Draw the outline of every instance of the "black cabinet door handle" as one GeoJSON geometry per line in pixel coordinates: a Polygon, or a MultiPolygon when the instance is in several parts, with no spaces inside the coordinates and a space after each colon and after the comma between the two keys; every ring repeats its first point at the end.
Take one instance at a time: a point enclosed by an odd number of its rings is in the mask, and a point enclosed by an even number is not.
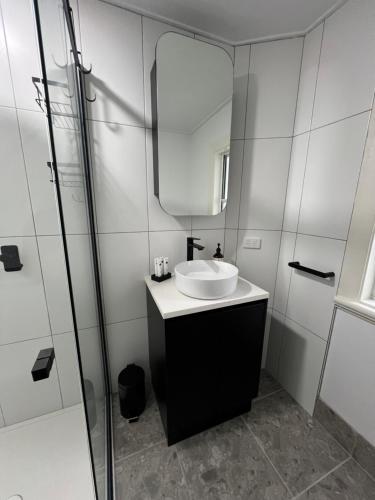
{"type": "Polygon", "coordinates": [[[48,348],[40,351],[37,358],[31,371],[32,377],[34,382],[48,378],[52,367],[55,356],[54,348],[48,348]]]}
{"type": "Polygon", "coordinates": [[[293,262],[289,262],[288,265],[290,267],[318,277],[326,279],[335,277],[335,272],[324,272],[310,268],[303,266],[297,261],[293,262]]]}

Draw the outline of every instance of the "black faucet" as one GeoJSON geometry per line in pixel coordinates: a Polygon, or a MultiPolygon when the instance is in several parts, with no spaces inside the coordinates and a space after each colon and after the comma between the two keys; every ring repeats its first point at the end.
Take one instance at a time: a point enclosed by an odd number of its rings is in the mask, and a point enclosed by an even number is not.
{"type": "Polygon", "coordinates": [[[205,247],[201,245],[194,243],[194,240],[200,240],[200,238],[191,237],[187,237],[187,260],[189,261],[193,260],[194,256],[193,254],[194,248],[195,248],[199,250],[203,250],[205,247]]]}

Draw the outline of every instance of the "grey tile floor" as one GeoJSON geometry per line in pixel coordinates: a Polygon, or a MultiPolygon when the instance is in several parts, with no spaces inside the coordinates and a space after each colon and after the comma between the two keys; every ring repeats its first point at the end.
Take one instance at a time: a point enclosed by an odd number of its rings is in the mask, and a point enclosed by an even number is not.
{"type": "Polygon", "coordinates": [[[152,500],[157,499],[180,500],[281,500],[285,499],[318,500],[375,500],[375,483],[321,425],[307,414],[278,384],[268,373],[262,372],[259,394],[251,412],[170,447],[167,447],[159,414],[154,398],[150,397],[145,411],[138,423],[129,424],[120,416],[118,398],[114,397],[114,422],[116,493],[116,500],[152,500]]]}

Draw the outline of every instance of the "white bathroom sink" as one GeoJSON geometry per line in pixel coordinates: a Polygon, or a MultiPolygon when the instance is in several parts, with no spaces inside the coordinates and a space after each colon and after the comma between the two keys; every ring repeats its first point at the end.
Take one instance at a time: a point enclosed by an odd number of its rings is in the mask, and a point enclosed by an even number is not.
{"type": "Polygon", "coordinates": [[[216,299],[225,297],[230,295],[236,290],[238,278],[238,268],[231,264],[225,262],[210,260],[194,260],[178,263],[175,268],[175,282],[177,290],[186,295],[194,298],[203,299],[216,299]]]}

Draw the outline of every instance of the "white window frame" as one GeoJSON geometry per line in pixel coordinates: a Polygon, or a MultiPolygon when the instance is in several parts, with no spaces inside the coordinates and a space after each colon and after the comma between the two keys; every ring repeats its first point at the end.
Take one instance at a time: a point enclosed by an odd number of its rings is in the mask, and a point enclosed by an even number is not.
{"type": "Polygon", "coordinates": [[[375,236],[373,232],[371,247],[368,258],[363,279],[360,301],[366,305],[375,308],[375,236]]]}

